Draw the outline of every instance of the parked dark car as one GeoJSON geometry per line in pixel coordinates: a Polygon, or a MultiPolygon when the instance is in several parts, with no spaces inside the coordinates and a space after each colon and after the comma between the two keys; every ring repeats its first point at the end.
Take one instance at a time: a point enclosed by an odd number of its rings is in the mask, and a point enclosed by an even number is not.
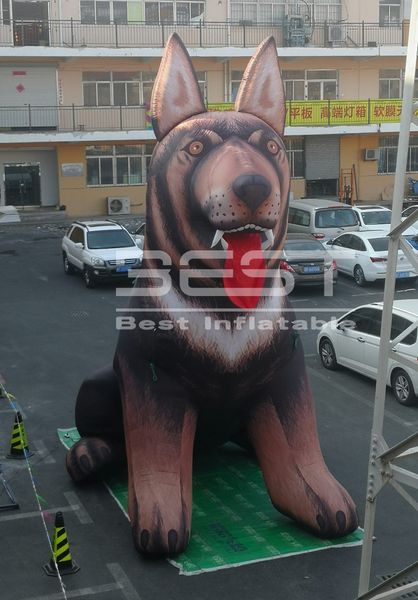
{"type": "Polygon", "coordinates": [[[288,233],[286,238],[280,265],[281,272],[286,272],[292,275],[296,285],[304,284],[317,285],[323,285],[326,277],[334,283],[337,281],[337,271],[335,262],[322,244],[311,235],[307,234],[292,233],[288,233]]]}

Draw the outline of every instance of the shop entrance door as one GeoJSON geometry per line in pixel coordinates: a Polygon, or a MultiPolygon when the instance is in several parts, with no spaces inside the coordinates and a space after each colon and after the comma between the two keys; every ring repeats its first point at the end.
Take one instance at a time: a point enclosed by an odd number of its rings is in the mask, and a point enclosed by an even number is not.
{"type": "Polygon", "coordinates": [[[5,195],[6,205],[22,206],[35,205],[40,205],[41,201],[40,186],[40,168],[39,164],[10,164],[5,166],[4,170],[5,186],[5,195]]]}

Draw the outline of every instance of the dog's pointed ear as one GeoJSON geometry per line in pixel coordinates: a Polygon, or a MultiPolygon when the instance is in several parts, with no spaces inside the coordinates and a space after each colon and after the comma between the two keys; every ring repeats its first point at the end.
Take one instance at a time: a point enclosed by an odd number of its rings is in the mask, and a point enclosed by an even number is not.
{"type": "Polygon", "coordinates": [[[152,124],[157,140],[161,140],[171,129],[184,120],[192,116],[206,111],[194,69],[188,53],[183,43],[178,35],[174,33],[170,36],[165,49],[154,85],[151,98],[151,106],[152,124]]]}
{"type": "Polygon", "coordinates": [[[277,57],[277,51],[274,38],[271,36],[262,42],[246,68],[235,102],[235,111],[249,113],[260,118],[276,130],[279,134],[283,136],[285,121],[286,109],[283,83],[277,57]]]}

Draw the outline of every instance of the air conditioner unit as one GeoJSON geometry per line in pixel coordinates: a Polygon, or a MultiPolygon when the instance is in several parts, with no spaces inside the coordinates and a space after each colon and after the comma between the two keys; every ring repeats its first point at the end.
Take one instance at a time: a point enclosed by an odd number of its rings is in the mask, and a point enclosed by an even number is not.
{"type": "Polygon", "coordinates": [[[107,197],[107,201],[108,215],[123,214],[130,214],[130,198],[126,197],[107,197]]]}
{"type": "Polygon", "coordinates": [[[340,43],[345,41],[347,37],[346,29],[343,25],[339,24],[330,24],[328,27],[328,41],[333,42],[340,43]]]}
{"type": "Polygon", "coordinates": [[[380,150],[379,148],[374,148],[376,149],[364,149],[364,161],[379,160],[380,150]]]}

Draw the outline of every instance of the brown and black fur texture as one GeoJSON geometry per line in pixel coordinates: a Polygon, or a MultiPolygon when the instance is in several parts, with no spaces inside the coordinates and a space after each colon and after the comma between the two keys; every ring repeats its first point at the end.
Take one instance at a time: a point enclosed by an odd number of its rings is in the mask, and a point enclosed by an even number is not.
{"type": "MultiPolygon", "coordinates": [[[[206,112],[190,59],[177,34],[169,40],[155,84],[152,101],[153,123],[158,143],[149,169],[145,252],[163,250],[171,257],[171,266],[164,267],[173,282],[167,295],[154,295],[157,284],[151,277],[138,277],[130,304],[131,316],[156,322],[164,319],[175,323],[172,329],[121,330],[113,365],[83,383],[77,400],[76,423],[83,438],[67,453],[67,469],[77,483],[102,474],[103,468],[118,463],[125,443],[129,484],[129,513],[135,546],[140,552],[159,555],[184,551],[190,537],[193,449],[198,446],[208,453],[213,446],[235,439],[255,451],[273,506],[323,538],[345,535],[358,527],[356,509],[348,493],[327,470],[319,446],[311,391],[306,374],[301,344],[291,330],[248,327],[250,316],[259,324],[264,319],[278,319],[282,314],[290,320],[286,298],[267,294],[277,291],[278,278],[269,278],[265,284],[266,296],[258,300],[257,311],[241,310],[225,291],[221,278],[202,272],[193,285],[215,293],[200,295],[184,294],[180,279],[186,251],[220,249],[220,256],[199,259],[194,266],[200,269],[223,269],[225,256],[218,230],[232,245],[236,229],[249,225],[274,252],[265,263],[268,268],[278,267],[275,256],[282,248],[287,225],[287,204],[290,176],[283,141],[285,101],[274,39],[268,38],[260,47],[245,72],[234,111],[222,113],[206,112]],[[204,317],[223,319],[226,326],[217,330],[205,328],[204,317]],[[189,327],[183,328],[176,319],[185,318],[189,327]],[[237,315],[244,319],[244,327],[236,326],[237,315]],[[134,295],[137,290],[146,290],[148,295],[134,295]]],[[[144,258],[143,270],[161,267],[157,258],[144,258]]]]}

